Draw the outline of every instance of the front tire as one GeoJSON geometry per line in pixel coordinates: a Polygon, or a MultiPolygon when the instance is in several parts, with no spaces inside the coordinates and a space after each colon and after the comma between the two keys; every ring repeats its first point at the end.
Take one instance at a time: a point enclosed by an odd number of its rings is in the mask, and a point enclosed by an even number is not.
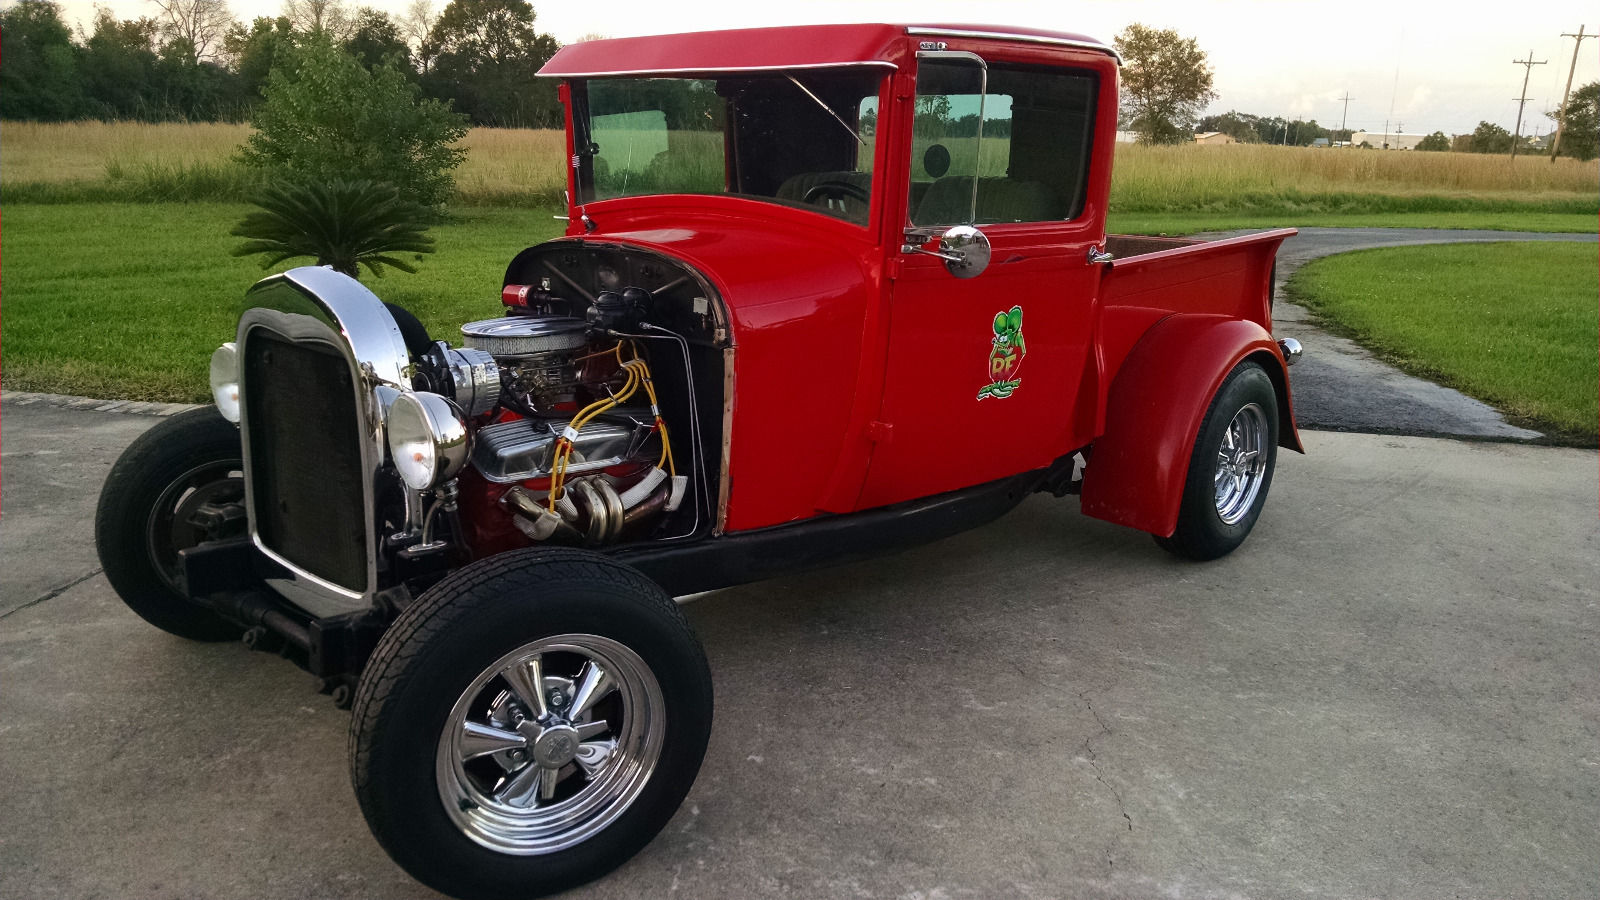
{"type": "MultiPolygon", "coordinates": [[[[196,523],[197,514],[206,506],[243,504],[242,452],[239,430],[221,416],[214,406],[177,413],[144,432],[126,449],[109,473],[98,503],[95,525],[97,552],[108,581],[129,608],[152,625],[179,637],[208,642],[238,639],[243,629],[188,598],[182,589],[180,552],[205,540],[229,536],[196,523]]],[[[242,516],[230,528],[243,532],[242,516]]]]}
{"type": "Polygon", "coordinates": [[[517,550],[467,567],[446,578],[404,611],[381,640],[359,683],[351,728],[351,774],[358,800],[372,832],[392,858],[420,882],[459,898],[539,897],[597,879],[632,857],[667,824],[695,779],[708,742],[712,717],[712,682],[703,651],[680,610],[659,586],[623,564],[585,550],[517,550]]]}
{"type": "Polygon", "coordinates": [[[1246,361],[1237,365],[1221,385],[1200,425],[1188,470],[1176,529],[1170,537],[1155,537],[1159,546],[1178,556],[1199,561],[1214,560],[1230,553],[1243,543],[1261,514],[1274,472],[1279,429],[1276,393],[1268,375],[1256,362],[1246,361]]]}

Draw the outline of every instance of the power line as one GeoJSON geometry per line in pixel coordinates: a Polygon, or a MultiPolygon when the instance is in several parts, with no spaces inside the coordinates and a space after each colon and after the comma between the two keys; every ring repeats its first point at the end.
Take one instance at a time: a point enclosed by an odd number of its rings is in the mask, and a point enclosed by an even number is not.
{"type": "Polygon", "coordinates": [[[1575,38],[1574,52],[1557,120],[1557,127],[1552,141],[1551,156],[1552,164],[1557,157],[1564,130],[1569,96],[1579,52],[1584,39],[1595,37],[1595,34],[1584,34],[1585,26],[1580,25],[1580,31],[1575,34],[1564,33],[1560,36],[1575,38]]]}
{"type": "Polygon", "coordinates": [[[1535,65],[1547,64],[1549,61],[1533,61],[1531,47],[1527,59],[1523,60],[1513,60],[1514,64],[1525,65],[1525,77],[1520,98],[1515,98],[1519,103],[1516,126],[1511,149],[1511,157],[1514,161],[1520,137],[1520,129],[1525,104],[1528,99],[1526,95],[1528,82],[1531,72],[1531,68],[1535,65]]]}

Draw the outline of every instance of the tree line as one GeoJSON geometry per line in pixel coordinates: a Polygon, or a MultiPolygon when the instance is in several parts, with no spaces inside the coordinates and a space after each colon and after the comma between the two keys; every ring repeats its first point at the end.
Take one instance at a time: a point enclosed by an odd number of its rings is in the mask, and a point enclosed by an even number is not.
{"type": "Polygon", "coordinates": [[[397,71],[418,86],[423,97],[450,102],[474,124],[507,127],[557,127],[562,122],[554,84],[533,75],[561,46],[552,36],[536,31],[534,8],[525,0],[452,0],[435,14],[431,0],[416,0],[399,18],[372,8],[350,8],[340,0],[286,0],[281,15],[240,22],[228,11],[225,0],[150,0],[153,15],[123,20],[101,7],[88,29],[69,27],[54,0],[21,0],[0,13],[0,118],[51,121],[86,119],[157,121],[244,121],[251,116],[276,61],[291,49],[313,40],[333,44],[371,70],[381,67],[397,71]]]}
{"type": "MultiPolygon", "coordinates": [[[[1190,142],[1196,132],[1223,132],[1239,142],[1307,146],[1322,138],[1332,143],[1349,141],[1353,131],[1323,127],[1314,120],[1290,120],[1274,116],[1258,116],[1233,110],[1221,114],[1203,115],[1205,108],[1218,97],[1213,87],[1213,72],[1195,38],[1185,38],[1176,31],[1136,24],[1129,26],[1112,42],[1122,57],[1120,127],[1135,131],[1143,143],[1172,144],[1190,142]]],[[[1560,154],[1590,161],[1600,154],[1600,81],[1576,90],[1569,101],[1560,154]]],[[[1509,153],[1514,137],[1503,128],[1485,120],[1470,134],[1451,137],[1439,131],[1427,136],[1416,147],[1420,150],[1489,153],[1509,153]]]]}

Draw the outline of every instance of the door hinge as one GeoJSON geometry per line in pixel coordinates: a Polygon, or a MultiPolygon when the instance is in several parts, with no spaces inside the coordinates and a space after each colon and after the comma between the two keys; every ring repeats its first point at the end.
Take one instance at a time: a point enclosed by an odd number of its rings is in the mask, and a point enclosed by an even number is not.
{"type": "Polygon", "coordinates": [[[886,277],[890,280],[895,280],[900,277],[902,270],[902,263],[903,257],[897,255],[889,259],[886,268],[886,277]]]}
{"type": "Polygon", "coordinates": [[[868,424],[867,435],[870,441],[877,444],[887,444],[892,442],[893,428],[892,424],[874,420],[868,424]]]}

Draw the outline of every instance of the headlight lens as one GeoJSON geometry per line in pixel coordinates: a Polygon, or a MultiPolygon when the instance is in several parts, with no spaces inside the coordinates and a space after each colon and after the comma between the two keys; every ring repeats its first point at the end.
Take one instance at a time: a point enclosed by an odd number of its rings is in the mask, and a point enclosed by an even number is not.
{"type": "Polygon", "coordinates": [[[391,405],[386,423],[387,440],[391,457],[403,481],[414,490],[429,490],[452,477],[464,466],[468,455],[468,437],[466,424],[457,408],[442,396],[428,392],[409,392],[398,395],[391,405]]]}
{"type": "Polygon", "coordinates": [[[238,366],[236,346],[234,342],[227,342],[220,346],[212,355],[209,368],[210,386],[216,406],[225,419],[236,424],[240,421],[240,408],[238,378],[238,366]]]}

